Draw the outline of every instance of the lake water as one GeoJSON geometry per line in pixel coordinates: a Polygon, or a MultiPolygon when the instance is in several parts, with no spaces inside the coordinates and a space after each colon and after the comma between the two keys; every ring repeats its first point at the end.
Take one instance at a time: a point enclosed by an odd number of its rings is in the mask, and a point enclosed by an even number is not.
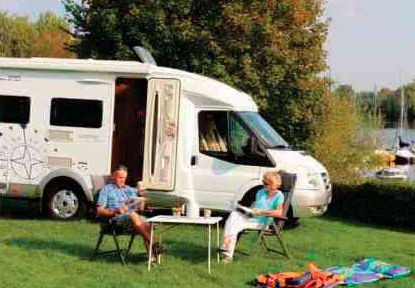
{"type": "MultiPolygon", "coordinates": [[[[381,129],[379,133],[379,138],[382,148],[390,148],[394,146],[397,136],[397,129],[393,128],[389,128],[385,129],[381,129]]],[[[411,141],[415,141],[415,129],[403,129],[402,137],[402,141],[410,143],[411,141]]]]}

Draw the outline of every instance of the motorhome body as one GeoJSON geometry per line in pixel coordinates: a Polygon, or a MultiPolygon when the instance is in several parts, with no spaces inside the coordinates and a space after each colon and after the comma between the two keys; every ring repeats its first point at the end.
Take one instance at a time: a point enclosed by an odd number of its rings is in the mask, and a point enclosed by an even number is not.
{"type": "Polygon", "coordinates": [[[81,212],[88,201],[92,201],[94,191],[91,179],[96,175],[108,175],[112,168],[122,163],[130,169],[130,178],[132,182],[142,179],[155,205],[169,206],[178,201],[185,201],[189,216],[197,216],[201,207],[219,210],[230,210],[233,203],[252,194],[261,187],[261,176],[267,169],[282,169],[299,175],[291,212],[292,217],[314,216],[323,214],[331,200],[331,184],[326,169],[313,158],[301,152],[291,150],[288,145],[258,113],[256,105],[250,96],[218,81],[202,76],[178,70],[130,61],[114,61],[32,58],[28,59],[0,58],[0,193],[7,197],[19,197],[39,199],[50,215],[61,218],[70,218],[81,212]]]}

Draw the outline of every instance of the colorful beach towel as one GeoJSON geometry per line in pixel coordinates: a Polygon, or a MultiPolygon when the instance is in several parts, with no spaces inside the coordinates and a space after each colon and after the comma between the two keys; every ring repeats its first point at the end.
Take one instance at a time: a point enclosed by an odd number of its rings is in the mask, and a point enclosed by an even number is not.
{"type": "Polygon", "coordinates": [[[288,272],[270,273],[263,275],[257,275],[255,279],[252,284],[257,287],[300,288],[331,288],[336,286],[343,282],[343,277],[342,275],[324,271],[317,268],[313,263],[306,264],[307,271],[303,272],[288,272]]]}
{"type": "Polygon", "coordinates": [[[385,278],[395,278],[407,275],[411,272],[410,267],[399,265],[392,265],[382,261],[376,260],[372,258],[366,258],[352,265],[344,266],[336,266],[320,270],[312,262],[306,265],[307,271],[299,272],[286,272],[272,273],[257,275],[252,284],[257,287],[300,288],[331,288],[340,285],[353,285],[376,281],[385,278]]]}
{"type": "Polygon", "coordinates": [[[344,266],[336,266],[324,269],[324,271],[343,275],[344,277],[342,284],[351,285],[360,284],[370,282],[377,281],[384,278],[392,278],[401,277],[409,274],[411,271],[408,266],[396,265],[392,265],[382,261],[376,260],[372,258],[366,258],[352,265],[344,266]]]}

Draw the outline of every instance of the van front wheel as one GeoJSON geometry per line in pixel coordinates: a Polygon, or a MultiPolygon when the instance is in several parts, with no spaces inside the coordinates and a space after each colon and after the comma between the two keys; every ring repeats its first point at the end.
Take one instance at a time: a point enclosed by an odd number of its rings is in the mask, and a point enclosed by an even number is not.
{"type": "Polygon", "coordinates": [[[47,192],[44,204],[45,211],[49,217],[65,220],[72,219],[76,217],[83,216],[83,212],[85,209],[85,202],[81,196],[80,197],[81,193],[74,187],[70,186],[52,186],[47,192]]]}

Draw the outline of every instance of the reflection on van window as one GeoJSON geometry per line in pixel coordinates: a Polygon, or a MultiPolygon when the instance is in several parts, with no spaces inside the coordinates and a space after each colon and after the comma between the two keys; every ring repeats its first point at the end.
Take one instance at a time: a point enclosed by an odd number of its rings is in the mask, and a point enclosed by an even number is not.
{"type": "Polygon", "coordinates": [[[242,125],[234,116],[232,113],[229,118],[229,124],[230,144],[231,150],[235,156],[239,157],[243,157],[252,154],[252,138],[247,130],[242,125]]]}
{"type": "Polygon", "coordinates": [[[14,96],[10,96],[0,95],[0,122],[10,123],[27,124],[30,118],[30,97],[14,96]]]}
{"type": "Polygon", "coordinates": [[[228,152],[227,133],[227,113],[220,111],[204,111],[199,113],[199,150],[202,152],[220,152],[224,153],[228,152]]]}
{"type": "Polygon", "coordinates": [[[258,113],[254,112],[235,112],[243,121],[259,138],[263,140],[267,148],[289,148],[289,144],[274,130],[272,126],[267,123],[258,113]]]}
{"type": "Polygon", "coordinates": [[[51,103],[50,124],[57,126],[79,127],[90,128],[100,128],[102,125],[103,103],[102,101],[96,100],[68,99],[66,98],[53,98],[51,103]]]}

